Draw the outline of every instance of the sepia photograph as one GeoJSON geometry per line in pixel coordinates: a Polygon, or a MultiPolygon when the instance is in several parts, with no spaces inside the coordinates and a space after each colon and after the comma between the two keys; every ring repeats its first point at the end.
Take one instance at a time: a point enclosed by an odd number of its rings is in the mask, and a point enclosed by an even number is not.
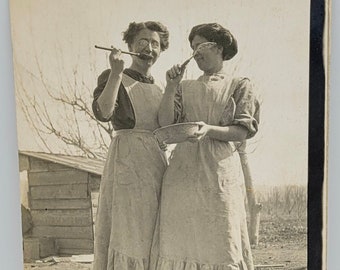
{"type": "Polygon", "coordinates": [[[326,233],[322,229],[325,199],[323,173],[325,146],[321,143],[325,118],[324,106],[326,93],[325,74],[328,64],[328,32],[328,23],[321,23],[327,6],[323,1],[291,0],[230,0],[116,1],[64,0],[54,1],[32,0],[9,0],[15,92],[22,235],[23,269],[54,270],[60,269],[127,270],[247,270],[281,269],[288,270],[320,269],[324,257],[326,250],[320,246],[326,233]]]}

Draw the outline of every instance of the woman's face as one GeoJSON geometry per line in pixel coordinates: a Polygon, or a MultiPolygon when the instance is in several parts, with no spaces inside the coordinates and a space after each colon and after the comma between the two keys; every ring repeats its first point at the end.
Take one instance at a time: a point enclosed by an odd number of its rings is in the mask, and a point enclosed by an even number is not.
{"type": "MultiPolygon", "coordinates": [[[[218,71],[222,68],[223,62],[222,51],[223,53],[223,48],[222,48],[218,46],[215,46],[201,50],[195,54],[194,58],[199,68],[206,73],[213,73],[218,71]]],[[[191,46],[193,49],[195,51],[199,45],[205,42],[208,42],[208,40],[202,36],[196,35],[193,39],[191,43],[191,46]]]]}
{"type": "Polygon", "coordinates": [[[153,58],[146,60],[144,60],[138,57],[133,56],[133,61],[139,62],[141,64],[150,66],[154,64],[158,58],[160,54],[161,50],[160,43],[160,38],[157,32],[149,30],[150,29],[142,29],[135,37],[133,43],[129,46],[129,50],[133,52],[146,54],[147,55],[151,56],[153,58]]]}

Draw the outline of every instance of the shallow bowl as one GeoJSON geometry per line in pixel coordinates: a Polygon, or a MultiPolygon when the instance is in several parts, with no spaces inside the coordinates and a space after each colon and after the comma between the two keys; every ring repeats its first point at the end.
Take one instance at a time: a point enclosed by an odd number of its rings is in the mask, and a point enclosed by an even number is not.
{"type": "Polygon", "coordinates": [[[185,123],[181,123],[165,126],[157,129],[153,132],[158,141],[161,142],[168,144],[179,143],[186,141],[188,137],[193,136],[199,129],[199,125],[196,123],[192,122],[189,122],[185,123]]]}

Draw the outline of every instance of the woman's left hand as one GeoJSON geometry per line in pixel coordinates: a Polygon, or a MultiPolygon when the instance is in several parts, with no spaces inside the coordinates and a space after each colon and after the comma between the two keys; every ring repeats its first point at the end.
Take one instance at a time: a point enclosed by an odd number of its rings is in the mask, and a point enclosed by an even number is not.
{"type": "Polygon", "coordinates": [[[194,133],[194,135],[189,137],[188,140],[189,141],[193,143],[200,141],[205,137],[206,137],[210,129],[210,125],[209,125],[202,121],[196,123],[199,125],[199,129],[198,131],[194,133]]]}

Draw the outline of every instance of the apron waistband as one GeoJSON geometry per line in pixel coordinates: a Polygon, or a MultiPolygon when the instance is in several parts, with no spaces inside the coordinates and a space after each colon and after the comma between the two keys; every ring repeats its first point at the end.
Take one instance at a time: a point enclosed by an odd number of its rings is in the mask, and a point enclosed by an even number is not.
{"type": "Polygon", "coordinates": [[[114,131],[113,135],[118,134],[116,135],[122,134],[126,134],[143,133],[153,135],[153,132],[149,130],[137,129],[119,129],[121,130],[114,131]]]}

